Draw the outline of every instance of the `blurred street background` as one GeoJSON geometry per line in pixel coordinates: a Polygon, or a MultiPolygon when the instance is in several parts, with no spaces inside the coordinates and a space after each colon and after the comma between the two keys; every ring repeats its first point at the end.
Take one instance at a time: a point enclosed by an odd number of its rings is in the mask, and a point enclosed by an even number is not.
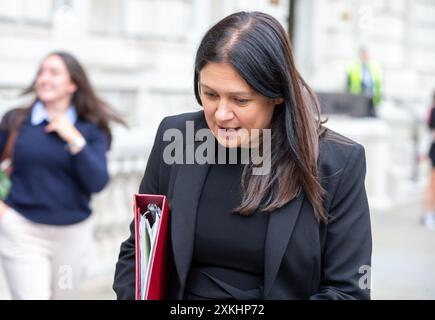
{"type": "MultiPolygon", "coordinates": [[[[420,223],[423,193],[429,180],[430,162],[427,156],[430,140],[426,122],[435,84],[435,0],[0,0],[0,115],[11,108],[28,103],[19,93],[30,84],[40,62],[52,50],[67,50],[77,56],[86,68],[99,94],[127,119],[130,129],[114,126],[114,144],[109,154],[111,179],[110,185],[93,199],[94,240],[88,260],[87,276],[81,291],[81,299],[114,299],[115,295],[111,288],[120,243],[127,238],[132,217],[132,196],[138,189],[158,124],[164,116],[200,109],[193,96],[193,65],[196,49],[205,30],[230,13],[242,10],[254,10],[266,12],[277,18],[290,33],[299,72],[319,95],[324,117],[329,119],[326,126],[363,144],[366,150],[367,166],[366,186],[371,210],[373,234],[372,296],[376,299],[435,299],[435,231],[426,230],[420,223]],[[358,60],[361,48],[365,48],[382,69],[382,101],[375,107],[376,117],[370,117],[364,100],[346,93],[347,80],[346,75],[347,66],[358,60]]],[[[7,287],[0,268],[0,299],[10,299],[7,287]]]]}

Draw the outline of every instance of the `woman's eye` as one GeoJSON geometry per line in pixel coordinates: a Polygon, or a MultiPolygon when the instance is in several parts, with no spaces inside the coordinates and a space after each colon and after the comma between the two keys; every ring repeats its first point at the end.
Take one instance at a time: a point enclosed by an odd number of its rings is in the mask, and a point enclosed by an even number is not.
{"type": "Polygon", "coordinates": [[[247,99],[243,99],[235,98],[233,99],[237,102],[236,103],[243,105],[244,104],[246,104],[251,100],[247,99]]]}
{"type": "Polygon", "coordinates": [[[208,97],[211,98],[215,98],[218,96],[214,93],[208,92],[203,93],[208,97]]]}

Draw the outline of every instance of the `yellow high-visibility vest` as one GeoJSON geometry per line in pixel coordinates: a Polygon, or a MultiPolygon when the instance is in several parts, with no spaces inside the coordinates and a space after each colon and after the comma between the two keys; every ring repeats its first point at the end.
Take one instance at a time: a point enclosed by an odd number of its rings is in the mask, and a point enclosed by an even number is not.
{"type": "MultiPolygon", "coordinates": [[[[362,81],[362,62],[357,62],[348,67],[347,71],[348,81],[348,92],[355,94],[363,94],[362,81]]],[[[373,104],[376,105],[381,101],[381,97],[382,75],[381,68],[375,63],[370,62],[367,66],[372,78],[373,84],[373,104]]]]}

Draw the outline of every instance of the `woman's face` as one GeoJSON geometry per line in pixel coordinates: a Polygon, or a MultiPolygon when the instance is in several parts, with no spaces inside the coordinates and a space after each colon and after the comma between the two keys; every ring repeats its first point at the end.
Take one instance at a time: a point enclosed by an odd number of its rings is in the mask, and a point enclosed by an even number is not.
{"type": "Polygon", "coordinates": [[[260,129],[261,136],[261,129],[270,128],[273,113],[276,104],[281,103],[283,99],[273,99],[265,97],[253,90],[231,65],[227,63],[213,63],[207,63],[200,72],[199,78],[200,96],[203,106],[206,120],[209,127],[220,144],[226,147],[231,148],[242,146],[252,146],[253,140],[259,138],[252,129],[260,129]]]}
{"type": "Polygon", "coordinates": [[[65,100],[70,100],[72,95],[77,88],[77,87],[72,81],[66,66],[62,59],[56,55],[51,55],[44,60],[38,73],[35,86],[37,97],[44,103],[54,103],[65,100]]]}

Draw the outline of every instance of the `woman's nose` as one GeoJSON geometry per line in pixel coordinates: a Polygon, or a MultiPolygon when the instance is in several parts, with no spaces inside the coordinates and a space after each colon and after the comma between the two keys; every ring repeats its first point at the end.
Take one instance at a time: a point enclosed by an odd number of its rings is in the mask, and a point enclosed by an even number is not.
{"type": "Polygon", "coordinates": [[[226,99],[221,99],[221,101],[220,101],[216,111],[215,114],[216,119],[220,121],[226,121],[231,120],[234,116],[233,112],[230,106],[228,105],[228,101],[224,100],[226,99]]]}
{"type": "Polygon", "coordinates": [[[45,73],[43,73],[39,75],[37,79],[37,82],[41,82],[39,83],[47,81],[49,78],[49,76],[45,73]]]}

